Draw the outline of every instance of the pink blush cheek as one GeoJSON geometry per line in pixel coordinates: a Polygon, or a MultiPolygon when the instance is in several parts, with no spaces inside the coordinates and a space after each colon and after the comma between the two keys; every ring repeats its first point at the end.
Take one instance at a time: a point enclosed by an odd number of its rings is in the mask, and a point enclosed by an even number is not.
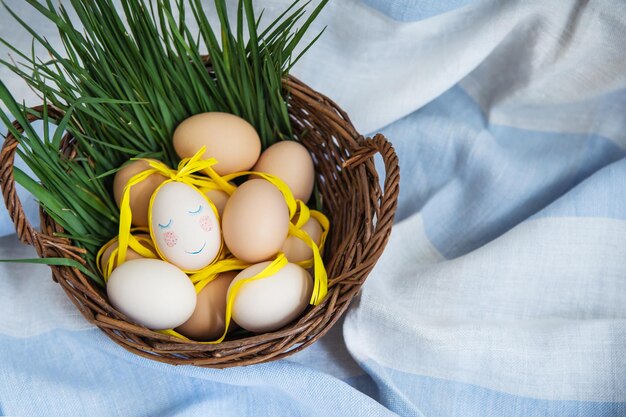
{"type": "Polygon", "coordinates": [[[200,225],[202,230],[206,232],[211,232],[213,229],[213,222],[210,216],[206,215],[208,216],[203,216],[200,220],[200,225]]]}
{"type": "Polygon", "coordinates": [[[174,232],[170,231],[163,233],[163,239],[165,243],[168,247],[174,247],[178,242],[178,237],[174,232]]]}

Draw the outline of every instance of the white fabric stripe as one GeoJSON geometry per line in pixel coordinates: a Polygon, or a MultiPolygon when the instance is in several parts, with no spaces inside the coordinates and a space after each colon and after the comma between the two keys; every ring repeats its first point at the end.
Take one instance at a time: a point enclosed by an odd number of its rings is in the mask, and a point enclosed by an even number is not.
{"type": "Polygon", "coordinates": [[[622,146],[626,146],[626,118],[623,113],[626,102],[626,62],[622,43],[616,40],[626,38],[626,21],[620,17],[626,15],[626,2],[591,1],[579,3],[565,10],[562,2],[542,2],[541,9],[519,17],[514,28],[493,51],[488,59],[462,81],[461,85],[481,106],[491,123],[531,130],[567,133],[594,134],[613,139],[622,146]]]}
{"type": "Polygon", "coordinates": [[[550,218],[524,222],[500,238],[465,256],[449,261],[438,260],[432,255],[429,261],[423,254],[432,251],[416,249],[430,246],[418,221],[400,223],[395,228],[388,248],[364,288],[358,308],[350,312],[344,326],[345,336],[349,349],[358,360],[373,360],[385,366],[405,372],[469,383],[517,395],[556,400],[626,401],[626,304],[623,299],[626,292],[626,221],[591,218],[550,218]],[[407,249],[408,235],[412,236],[412,249],[407,249]]]}

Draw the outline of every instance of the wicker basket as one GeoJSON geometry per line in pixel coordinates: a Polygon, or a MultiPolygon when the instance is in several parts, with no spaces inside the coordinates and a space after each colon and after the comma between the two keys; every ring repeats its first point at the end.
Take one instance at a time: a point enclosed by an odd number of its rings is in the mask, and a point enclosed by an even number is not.
{"type": "MultiPolygon", "coordinates": [[[[346,310],[359,290],[381,254],[388,240],[396,208],[399,189],[399,170],[397,157],[390,143],[380,134],[371,139],[365,139],[357,133],[345,112],[329,99],[290,76],[284,83],[290,92],[289,107],[294,133],[314,156],[318,187],[323,197],[324,209],[330,220],[331,228],[325,248],[324,258],[329,278],[329,293],[319,306],[310,307],[300,319],[277,331],[211,345],[182,340],[153,331],[132,322],[110,305],[105,292],[75,268],[52,266],[52,275],[87,320],[98,327],[114,341],[126,349],[141,356],[170,364],[222,368],[247,365],[281,359],[305,348],[324,335],[346,310]],[[378,152],[383,157],[386,173],[382,190],[372,157],[378,152]]],[[[41,231],[36,231],[29,223],[16,192],[13,171],[14,156],[17,145],[15,138],[9,133],[2,148],[0,178],[5,203],[21,241],[34,246],[40,257],[63,257],[81,260],[82,250],[72,245],[72,241],[54,236],[62,228],[41,209],[41,231]]],[[[71,153],[72,140],[66,136],[64,152],[71,153]]],[[[59,120],[63,116],[59,111],[49,110],[51,117],[59,120]]]]}

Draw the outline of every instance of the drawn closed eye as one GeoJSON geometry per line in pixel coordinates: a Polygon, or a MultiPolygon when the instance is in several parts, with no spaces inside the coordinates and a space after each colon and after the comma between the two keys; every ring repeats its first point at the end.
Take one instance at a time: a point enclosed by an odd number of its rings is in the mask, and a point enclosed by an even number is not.
{"type": "Polygon", "coordinates": [[[171,218],[167,224],[163,225],[159,223],[158,224],[159,228],[164,229],[165,229],[169,228],[172,224],[172,220],[171,218]]]}
{"type": "Polygon", "coordinates": [[[198,214],[202,211],[203,207],[201,204],[197,209],[192,211],[188,211],[188,213],[194,215],[198,214]]]}

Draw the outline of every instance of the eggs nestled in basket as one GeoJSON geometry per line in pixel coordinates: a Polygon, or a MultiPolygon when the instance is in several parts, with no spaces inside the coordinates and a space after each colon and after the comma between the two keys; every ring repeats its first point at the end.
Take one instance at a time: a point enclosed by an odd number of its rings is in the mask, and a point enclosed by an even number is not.
{"type": "Polygon", "coordinates": [[[230,330],[240,327],[254,333],[274,331],[290,323],[303,313],[309,304],[317,305],[324,299],[327,289],[327,279],[321,254],[329,226],[327,217],[305,205],[312,193],[315,173],[312,158],[304,146],[294,141],[277,142],[261,153],[261,141],[256,131],[247,121],[230,114],[213,112],[192,116],[178,126],[173,135],[173,146],[181,161],[175,170],[154,159],[137,159],[125,164],[115,175],[113,193],[120,210],[119,234],[103,247],[98,256],[98,264],[107,283],[107,294],[112,305],[135,322],[177,337],[218,344],[230,330]]]}

